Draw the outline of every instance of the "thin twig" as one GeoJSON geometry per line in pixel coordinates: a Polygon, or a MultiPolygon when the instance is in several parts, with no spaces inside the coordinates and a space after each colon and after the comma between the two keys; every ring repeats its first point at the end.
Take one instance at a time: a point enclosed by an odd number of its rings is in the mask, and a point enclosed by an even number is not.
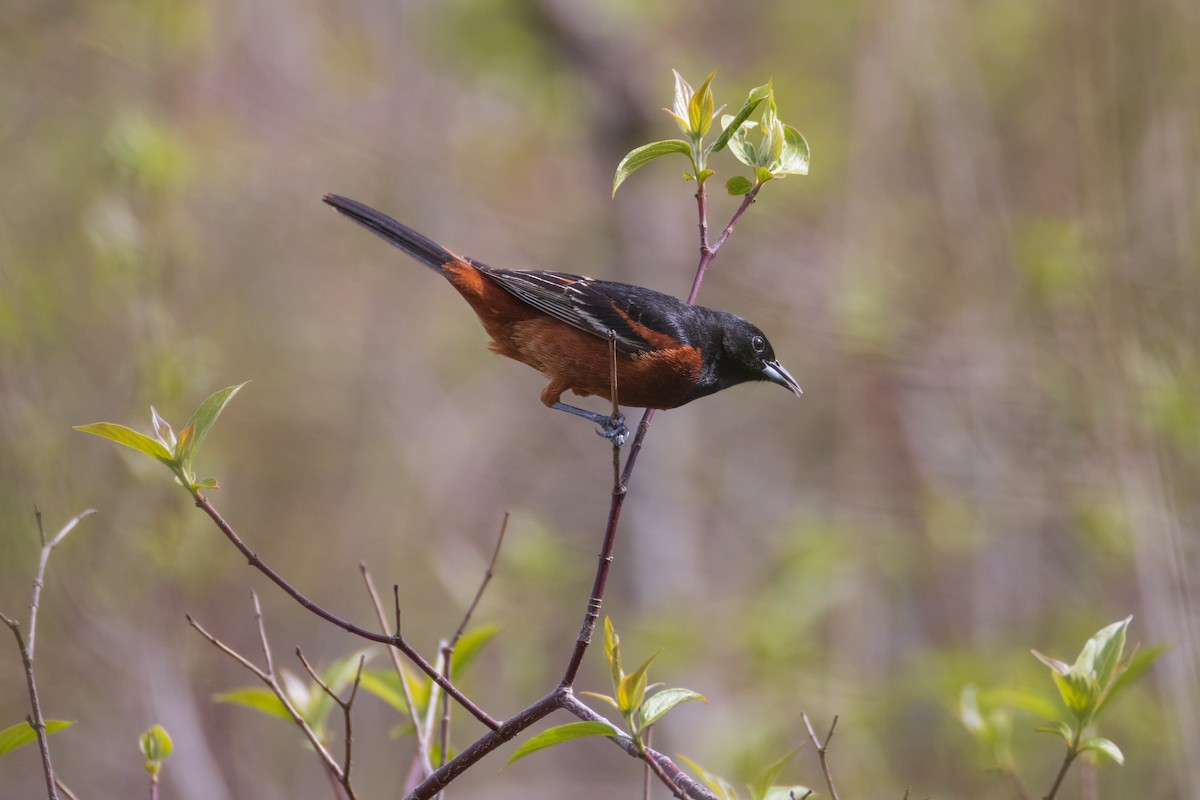
{"type": "Polygon", "coordinates": [[[492,555],[479,586],[459,625],[451,639],[449,645],[452,650],[463,634],[473,615],[487,587],[494,576],[494,572],[506,533],[510,517],[510,512],[505,510],[492,555]]]}
{"type": "MultiPolygon", "coordinates": [[[[461,692],[418,652],[405,641],[397,625],[397,632],[390,636],[361,627],[330,612],[307,597],[297,589],[252,551],[206,497],[196,489],[192,494],[197,506],[202,509],[247,560],[249,564],[260,571],[303,607],[320,618],[356,636],[396,648],[447,692],[474,717],[491,730],[497,729],[500,724],[461,692]]],[[[400,609],[397,602],[397,618],[400,609]]]]}
{"type": "Polygon", "coordinates": [[[651,795],[652,777],[656,777],[661,782],[671,791],[673,796],[682,800],[686,796],[677,784],[667,773],[657,758],[658,754],[650,747],[652,730],[648,729],[645,733],[645,739],[641,748],[641,757],[645,766],[643,791],[645,800],[649,800],[651,795]]]}
{"type": "MultiPolygon", "coordinates": [[[[422,724],[425,731],[426,736],[432,739],[433,735],[435,718],[442,697],[439,688],[436,684],[430,687],[430,692],[425,711],[425,718],[422,724]]],[[[445,657],[444,651],[439,650],[436,666],[440,674],[446,674],[445,657]]],[[[443,752],[439,757],[439,766],[445,763],[446,758],[443,752]]]]}
{"type": "Polygon", "coordinates": [[[79,800],[78,796],[66,786],[57,775],[55,778],[57,789],[69,800],[79,800]]]}
{"type": "Polygon", "coordinates": [[[838,715],[834,716],[828,732],[823,742],[818,739],[810,720],[806,713],[802,711],[800,715],[817,750],[820,763],[828,790],[833,800],[839,800],[839,798],[828,762],[827,755],[828,746],[838,721],[838,715]]]}
{"type": "Polygon", "coordinates": [[[1044,800],[1054,800],[1061,785],[1071,765],[1080,752],[1073,747],[1069,747],[1049,793],[1045,796],[1044,800]]]}
{"type": "Polygon", "coordinates": [[[756,184],[752,190],[748,192],[717,240],[710,245],[708,241],[707,208],[707,198],[705,185],[701,184],[696,194],[698,213],[700,220],[700,254],[699,261],[691,289],[686,302],[690,305],[694,303],[698,295],[700,287],[709,265],[718,251],[728,239],[739,220],[755,201],[762,184],[756,184]]]}
{"type": "MultiPolygon", "coordinates": [[[[617,339],[615,330],[609,329],[608,333],[610,356],[610,395],[612,403],[612,417],[614,421],[620,418],[621,414],[618,401],[617,358],[617,339]]],[[[623,442],[612,438],[612,460],[614,485],[620,482],[620,449],[623,442]]]]}
{"type": "MultiPolygon", "coordinates": [[[[388,647],[387,651],[398,676],[408,715],[414,729],[414,734],[417,741],[417,757],[422,770],[422,777],[427,777],[434,771],[428,747],[428,737],[422,729],[407,677],[398,649],[388,647]]],[[[385,635],[390,635],[384,608],[365,563],[361,563],[360,571],[377,615],[380,627],[385,635]]],[[[397,594],[395,621],[398,633],[399,619],[398,586],[394,590],[397,594]]]]}
{"type": "Polygon", "coordinates": [[[361,654],[349,697],[344,702],[338,695],[316,671],[307,660],[298,646],[294,652],[309,675],[343,712],[345,739],[344,761],[338,779],[350,797],[354,797],[351,781],[353,731],[352,726],[352,709],[360,683],[366,656],[361,654]]]}
{"type": "Polygon", "coordinates": [[[50,554],[84,518],[97,512],[93,509],[87,509],[70,520],[51,541],[46,538],[41,510],[35,507],[34,511],[39,540],[41,544],[39,563],[33,584],[31,596],[27,638],[23,635],[18,621],[0,612],[0,619],[12,632],[16,640],[26,678],[31,711],[27,722],[35,732],[49,800],[58,800],[58,781],[53,767],[35,673],[35,653],[38,611],[50,554]]]}
{"type": "MultiPolygon", "coordinates": [[[[453,680],[453,660],[454,650],[469,624],[474,613],[494,575],[495,569],[507,529],[510,516],[509,512],[505,511],[492,555],[480,583],[457,628],[449,641],[444,641],[441,645],[441,666],[443,673],[448,680],[453,680]]],[[[451,718],[451,709],[448,696],[444,692],[441,696],[441,712],[439,766],[445,764],[448,758],[451,718]]],[[[444,792],[439,794],[439,798],[444,798],[444,792]]]]}
{"type": "MultiPolygon", "coordinates": [[[[643,753],[639,752],[636,742],[626,735],[608,737],[633,757],[650,759],[661,771],[667,778],[666,784],[673,792],[678,791],[684,796],[693,800],[716,800],[715,796],[703,785],[695,781],[685,773],[667,756],[647,746],[643,753]]],[[[563,699],[563,708],[584,721],[599,721],[613,726],[614,730],[620,731],[613,723],[578,699],[573,693],[567,693],[563,699]]]]}
{"type": "Polygon", "coordinates": [[[195,630],[212,644],[253,674],[268,687],[281,703],[293,721],[301,730],[318,755],[326,769],[340,782],[343,776],[341,769],[332,755],[303,716],[295,707],[273,673],[265,671],[210,633],[188,613],[185,618],[195,630]]]}
{"type": "Polygon", "coordinates": [[[265,629],[265,624],[260,602],[256,591],[251,590],[251,595],[254,608],[254,616],[259,635],[262,650],[266,667],[265,673],[271,677],[275,674],[272,654],[268,638],[265,629]]]}
{"type": "Polygon", "coordinates": [[[53,539],[47,543],[43,527],[41,511],[35,509],[39,538],[42,544],[38,571],[35,579],[30,607],[30,614],[28,644],[30,658],[33,659],[36,647],[37,617],[40,605],[40,597],[44,584],[44,579],[50,554],[79,523],[83,519],[96,513],[95,509],[89,508],[73,518],[63,527],[53,539]]]}
{"type": "MultiPolygon", "coordinates": [[[[653,774],[650,759],[645,759],[645,764],[643,772],[643,800],[650,800],[653,774]]],[[[653,729],[649,728],[645,730],[645,746],[650,747],[652,743],[652,737],[653,729]]]]}

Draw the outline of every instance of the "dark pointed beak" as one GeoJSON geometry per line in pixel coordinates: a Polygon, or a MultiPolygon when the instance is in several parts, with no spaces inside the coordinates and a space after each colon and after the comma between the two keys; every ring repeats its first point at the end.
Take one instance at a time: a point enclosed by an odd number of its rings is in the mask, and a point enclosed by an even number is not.
{"type": "Polygon", "coordinates": [[[802,390],[798,383],[782,365],[778,361],[774,360],[765,363],[761,373],[763,379],[782,386],[786,388],[798,396],[803,394],[802,390]]]}

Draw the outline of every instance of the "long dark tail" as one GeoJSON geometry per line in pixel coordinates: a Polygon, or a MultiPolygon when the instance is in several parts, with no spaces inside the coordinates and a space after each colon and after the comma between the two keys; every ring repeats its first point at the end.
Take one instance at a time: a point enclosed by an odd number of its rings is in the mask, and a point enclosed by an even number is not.
{"type": "Polygon", "coordinates": [[[460,258],[423,235],[388,216],[355,200],[333,194],[326,194],[322,200],[344,215],[370,230],[388,242],[401,249],[423,263],[442,273],[444,265],[461,260],[460,258]]]}

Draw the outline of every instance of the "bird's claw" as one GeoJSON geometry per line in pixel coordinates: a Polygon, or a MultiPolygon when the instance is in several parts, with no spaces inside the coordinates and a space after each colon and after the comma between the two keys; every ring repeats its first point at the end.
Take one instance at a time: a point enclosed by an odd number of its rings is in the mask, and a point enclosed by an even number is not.
{"type": "Polygon", "coordinates": [[[596,431],[597,435],[610,440],[617,447],[623,446],[628,437],[628,430],[625,425],[625,418],[624,414],[618,414],[615,416],[606,417],[598,422],[598,426],[596,431]]]}

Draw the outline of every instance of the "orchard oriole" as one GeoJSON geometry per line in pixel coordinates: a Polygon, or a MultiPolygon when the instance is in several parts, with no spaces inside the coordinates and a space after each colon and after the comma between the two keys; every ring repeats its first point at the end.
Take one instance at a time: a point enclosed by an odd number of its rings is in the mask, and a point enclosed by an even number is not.
{"type": "Polygon", "coordinates": [[[775,382],[800,396],[800,386],[775,357],[771,344],[759,328],[731,313],[685,303],[672,296],[642,287],[553,271],[500,269],[454,254],[426,237],[360,202],[328,193],[323,201],[446,277],[472,307],[491,339],[490,350],[534,367],[550,379],[540,396],[544,405],[582,416],[600,425],[599,433],[620,445],[627,434],[622,417],[607,417],[560,402],[567,389],[580,396],[597,395],[611,401],[611,336],[617,347],[617,389],[620,403],[645,408],[670,409],[745,381],[775,382]]]}

